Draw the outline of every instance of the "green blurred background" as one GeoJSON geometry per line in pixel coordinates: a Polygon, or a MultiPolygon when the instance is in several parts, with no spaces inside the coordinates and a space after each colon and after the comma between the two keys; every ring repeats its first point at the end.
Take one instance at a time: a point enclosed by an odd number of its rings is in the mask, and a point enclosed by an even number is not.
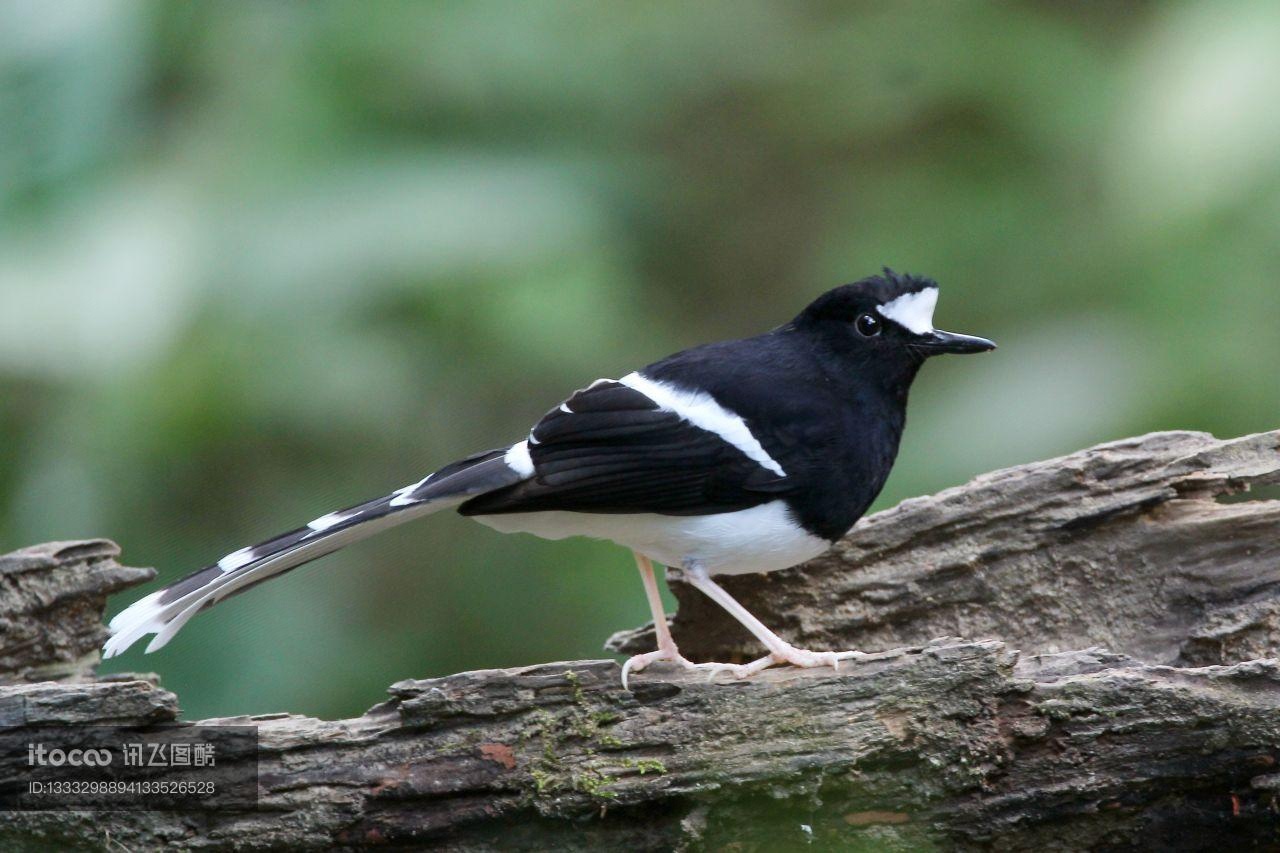
{"type": "MultiPolygon", "coordinates": [[[[1232,435],[1280,426],[1280,3],[1189,3],[152,3],[65,0],[0,3],[0,547],[105,535],[123,544],[126,561],[174,579],[240,546],[411,481],[459,455],[513,441],[570,390],[701,341],[756,332],[785,321],[821,290],[891,265],[942,281],[939,326],[997,338],[997,355],[932,363],[917,383],[900,461],[878,506],[961,482],[977,473],[1152,429],[1191,428],[1232,435]]],[[[129,652],[107,670],[157,669],[192,717],[285,710],[332,716],[361,712],[395,679],[599,655],[605,636],[649,617],[629,553],[608,544],[504,537],[449,514],[399,529],[255,590],[197,619],[157,656],[129,652]]]]}

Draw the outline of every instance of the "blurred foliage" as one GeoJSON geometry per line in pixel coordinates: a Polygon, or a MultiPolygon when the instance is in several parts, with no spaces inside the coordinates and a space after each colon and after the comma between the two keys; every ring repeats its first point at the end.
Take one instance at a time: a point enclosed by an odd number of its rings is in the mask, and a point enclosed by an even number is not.
{"type": "MultiPolygon", "coordinates": [[[[513,440],[570,390],[704,340],[756,332],[786,320],[822,289],[889,266],[934,275],[944,284],[938,325],[997,338],[997,355],[932,363],[917,384],[900,462],[879,505],[954,484],[982,471],[1148,430],[1189,427],[1229,435],[1280,427],[1280,109],[1280,5],[1272,3],[726,3],[181,3],[68,0],[0,3],[0,542],[5,549],[50,539],[109,535],[169,581],[231,550],[339,506],[391,490],[456,457],[513,440]]],[[[451,515],[399,529],[265,586],[196,620],[158,657],[130,654],[110,669],[158,669],[193,717],[284,709],[331,716],[362,711],[396,678],[597,655],[607,633],[648,619],[629,554],[605,543],[503,537],[451,515]]]]}

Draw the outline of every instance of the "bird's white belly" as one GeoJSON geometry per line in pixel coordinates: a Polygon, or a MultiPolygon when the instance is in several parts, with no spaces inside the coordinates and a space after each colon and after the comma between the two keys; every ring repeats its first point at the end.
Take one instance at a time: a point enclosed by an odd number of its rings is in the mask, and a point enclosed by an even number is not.
{"type": "Polygon", "coordinates": [[[700,516],[674,516],[654,514],[606,514],[548,511],[472,516],[476,520],[504,533],[523,532],[554,540],[577,535],[613,541],[667,566],[681,567],[697,561],[711,574],[767,572],[789,567],[818,556],[830,547],[829,541],[810,534],[792,519],[784,502],[780,500],[739,511],[700,516]]]}

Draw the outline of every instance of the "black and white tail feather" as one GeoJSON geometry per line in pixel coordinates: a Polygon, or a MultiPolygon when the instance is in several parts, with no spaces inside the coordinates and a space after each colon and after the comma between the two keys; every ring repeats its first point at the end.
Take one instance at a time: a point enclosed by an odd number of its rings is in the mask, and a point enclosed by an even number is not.
{"type": "Polygon", "coordinates": [[[156,635],[144,650],[149,653],[163,647],[195,614],[253,586],[386,529],[434,512],[460,505],[473,497],[518,483],[532,474],[523,442],[510,449],[488,451],[454,463],[392,494],[317,518],[309,524],[259,544],[230,553],[217,562],[139,600],[114,617],[109,624],[111,636],[102,649],[104,658],[116,657],[148,633],[156,635]]]}

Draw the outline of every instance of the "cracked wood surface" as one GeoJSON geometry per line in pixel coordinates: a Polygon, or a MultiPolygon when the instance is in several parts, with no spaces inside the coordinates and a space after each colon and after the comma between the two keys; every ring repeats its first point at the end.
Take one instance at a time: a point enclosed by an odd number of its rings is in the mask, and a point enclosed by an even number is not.
{"type": "MultiPolygon", "coordinates": [[[[184,847],[217,849],[429,846],[444,849],[981,849],[1270,849],[1280,846],[1280,615],[1280,501],[1219,499],[1280,482],[1280,432],[1222,442],[1198,433],[1163,433],[995,473],[868,518],[832,553],[797,570],[727,579],[732,589],[790,639],[817,647],[900,648],[882,659],[825,671],[771,670],[747,682],[710,683],[660,664],[634,678],[632,693],[621,690],[615,661],[577,661],[396,683],[389,700],[352,720],[326,721],[281,714],[204,722],[256,723],[261,739],[259,811],[195,815],[169,812],[10,813],[0,823],[4,849],[184,847]]],[[[0,724],[155,723],[178,719],[178,699],[145,677],[90,681],[80,662],[101,637],[100,612],[106,594],[148,574],[119,566],[108,543],[48,545],[0,558],[0,724]],[[62,681],[35,681],[46,670],[62,681]]],[[[683,647],[699,655],[751,655],[750,644],[676,582],[681,607],[674,624],[683,647]]],[[[646,643],[642,629],[614,639],[623,644],[646,643]]]]}

